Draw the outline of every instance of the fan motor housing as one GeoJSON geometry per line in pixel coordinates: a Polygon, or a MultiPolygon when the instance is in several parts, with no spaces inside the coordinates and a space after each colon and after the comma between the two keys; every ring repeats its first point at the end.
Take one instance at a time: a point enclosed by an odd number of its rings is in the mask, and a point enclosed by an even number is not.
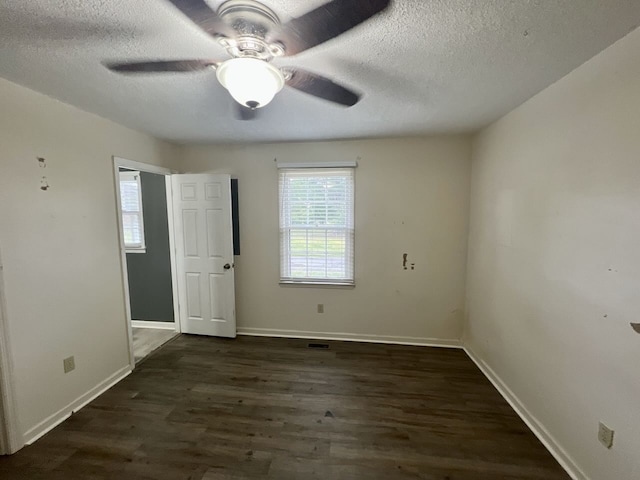
{"type": "Polygon", "coordinates": [[[269,44],[264,40],[268,32],[281,23],[278,17],[271,9],[256,1],[250,0],[228,0],[219,7],[218,14],[222,19],[232,27],[237,34],[237,38],[221,38],[220,42],[228,51],[232,57],[250,57],[270,61],[273,57],[282,55],[285,51],[281,44],[269,44]]]}
{"type": "Polygon", "coordinates": [[[268,31],[274,26],[281,24],[278,16],[270,9],[257,1],[249,0],[228,0],[219,7],[218,14],[222,19],[233,27],[237,31],[240,36],[249,35],[255,36],[264,39],[268,31]]]}

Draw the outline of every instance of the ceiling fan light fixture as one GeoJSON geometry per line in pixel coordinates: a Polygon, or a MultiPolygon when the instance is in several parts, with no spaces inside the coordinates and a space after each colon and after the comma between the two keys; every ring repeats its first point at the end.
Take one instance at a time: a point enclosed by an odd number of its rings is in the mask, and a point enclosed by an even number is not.
{"type": "Polygon", "coordinates": [[[234,58],[226,61],[217,68],[216,73],[218,80],[229,92],[234,99],[242,105],[252,109],[265,107],[283,87],[285,83],[285,78],[281,71],[267,62],[259,59],[258,58],[234,58]]]}

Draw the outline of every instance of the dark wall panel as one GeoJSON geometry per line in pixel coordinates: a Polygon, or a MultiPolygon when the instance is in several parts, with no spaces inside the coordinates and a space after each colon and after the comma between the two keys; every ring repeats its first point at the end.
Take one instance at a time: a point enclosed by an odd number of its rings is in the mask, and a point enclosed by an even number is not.
{"type": "Polygon", "coordinates": [[[233,245],[234,255],[240,255],[240,242],[239,219],[238,184],[238,179],[231,179],[232,212],[233,245]]]}
{"type": "Polygon", "coordinates": [[[141,172],[141,181],[146,253],[127,253],[127,262],[132,316],[132,320],[142,320],[168,322],[173,322],[172,281],[171,277],[169,236],[167,212],[165,177],[161,175],[141,172]]]}

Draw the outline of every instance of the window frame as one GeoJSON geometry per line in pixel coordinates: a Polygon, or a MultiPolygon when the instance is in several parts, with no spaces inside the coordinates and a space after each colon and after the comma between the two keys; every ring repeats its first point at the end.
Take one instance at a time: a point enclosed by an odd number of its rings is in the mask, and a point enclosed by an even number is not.
{"type": "Polygon", "coordinates": [[[144,224],[144,219],[142,195],[141,176],[141,171],[121,170],[119,173],[119,178],[120,184],[119,188],[120,196],[122,231],[123,231],[123,240],[125,247],[125,253],[146,253],[146,242],[144,224]],[[137,244],[134,245],[126,243],[125,234],[124,219],[125,215],[137,215],[139,220],[141,241],[139,245],[137,244]],[[122,183],[124,181],[135,181],[137,185],[138,195],[138,211],[131,211],[125,210],[125,205],[122,199],[123,192],[122,183]]]}
{"type": "Polygon", "coordinates": [[[278,210],[279,232],[279,284],[283,286],[339,287],[355,288],[355,173],[357,164],[355,162],[341,163],[335,163],[321,164],[301,163],[291,164],[278,164],[278,210]],[[347,192],[347,214],[346,225],[332,228],[327,224],[323,227],[298,226],[294,227],[284,220],[285,208],[283,204],[285,189],[284,183],[288,171],[303,177],[306,172],[311,176],[316,175],[321,177],[323,169],[329,174],[339,174],[340,171],[344,171],[344,176],[350,183],[347,192]],[[313,231],[324,230],[326,235],[330,230],[344,231],[345,244],[343,257],[347,275],[342,278],[334,278],[326,277],[318,278],[294,276],[291,271],[285,272],[285,258],[291,259],[290,231],[297,230],[313,231]],[[289,273],[288,277],[285,273],[289,273]]]}

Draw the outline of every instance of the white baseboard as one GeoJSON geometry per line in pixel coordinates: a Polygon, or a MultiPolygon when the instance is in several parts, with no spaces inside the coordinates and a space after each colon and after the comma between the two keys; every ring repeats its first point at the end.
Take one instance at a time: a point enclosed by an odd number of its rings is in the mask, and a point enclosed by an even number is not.
{"type": "Polygon", "coordinates": [[[132,320],[131,323],[133,328],[145,328],[160,329],[171,330],[176,331],[176,326],[175,322],[164,322],[154,321],[136,320],[132,320]]]}
{"type": "Polygon", "coordinates": [[[490,366],[485,362],[470,348],[464,347],[466,353],[493,385],[545,447],[571,477],[574,480],[589,480],[589,478],[579,467],[576,463],[539,421],[531,414],[523,403],[500,378],[490,366]]]}
{"type": "Polygon", "coordinates": [[[237,329],[238,335],[310,339],[347,341],[392,344],[437,347],[452,348],[462,348],[460,341],[456,339],[441,339],[416,337],[388,336],[348,333],[316,332],[308,331],[289,330],[243,327],[237,329]]]}
{"type": "Polygon", "coordinates": [[[132,371],[129,364],[113,374],[84,394],[38,424],[24,433],[24,444],[30,445],[50,431],[96,398],[107,390],[130,374],[132,371]]]}

